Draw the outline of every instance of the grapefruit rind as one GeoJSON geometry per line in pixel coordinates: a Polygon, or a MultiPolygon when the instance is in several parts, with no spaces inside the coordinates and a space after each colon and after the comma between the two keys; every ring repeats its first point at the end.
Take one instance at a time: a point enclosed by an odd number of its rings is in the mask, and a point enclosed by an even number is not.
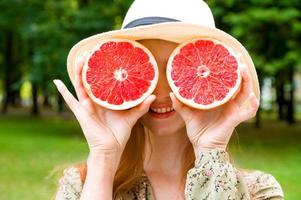
{"type": "Polygon", "coordinates": [[[102,40],[89,52],[84,64],[82,71],[82,80],[85,90],[91,99],[97,104],[103,107],[113,110],[124,110],[129,109],[138,105],[143,102],[146,98],[152,94],[155,89],[159,79],[159,73],[156,61],[152,54],[146,47],[139,43],[135,41],[126,39],[114,38],[110,38],[108,39],[104,39],[102,40]],[[151,63],[155,71],[153,80],[151,82],[150,80],[150,85],[148,89],[142,96],[135,100],[127,101],[124,100],[123,104],[117,105],[111,104],[106,101],[103,101],[95,97],[93,93],[92,92],[90,84],[88,84],[86,78],[86,74],[89,68],[88,63],[90,59],[94,52],[100,48],[103,44],[107,43],[108,42],[128,42],[132,44],[135,48],[140,48],[148,55],[149,59],[148,63],[151,63]]]}
{"type": "Polygon", "coordinates": [[[168,82],[172,90],[175,95],[180,101],[188,106],[198,109],[204,110],[208,110],[222,105],[229,101],[230,99],[235,97],[237,94],[239,90],[242,81],[240,68],[243,66],[240,59],[240,55],[239,53],[235,53],[232,48],[231,48],[222,42],[218,40],[212,38],[206,37],[201,37],[190,39],[183,43],[177,46],[171,54],[169,58],[167,63],[166,74],[168,82]],[[172,67],[172,63],[176,55],[179,54],[180,49],[186,45],[190,43],[194,43],[199,40],[207,40],[212,41],[215,45],[219,44],[223,46],[229,51],[230,55],[234,56],[238,64],[237,75],[235,86],[231,88],[227,88],[230,90],[228,94],[221,100],[220,101],[216,100],[213,103],[206,105],[196,103],[192,97],[192,99],[188,99],[181,96],[179,92],[179,88],[174,84],[174,81],[171,76],[172,67]]]}

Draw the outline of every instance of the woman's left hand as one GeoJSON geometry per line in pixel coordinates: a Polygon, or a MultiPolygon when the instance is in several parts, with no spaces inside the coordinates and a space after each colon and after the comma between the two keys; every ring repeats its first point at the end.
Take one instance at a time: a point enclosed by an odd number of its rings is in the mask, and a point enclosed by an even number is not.
{"type": "Polygon", "coordinates": [[[195,151],[205,149],[212,149],[216,148],[221,150],[225,150],[233,132],[236,126],[242,122],[254,117],[255,116],[259,106],[259,101],[256,97],[251,88],[252,88],[250,75],[247,73],[245,68],[242,68],[241,71],[242,80],[240,90],[236,96],[223,105],[209,110],[201,110],[189,107],[180,102],[171,91],[170,96],[173,104],[174,109],[179,113],[185,122],[188,136],[193,146],[195,151]],[[242,106],[245,101],[249,101],[251,106],[246,108],[242,107],[242,106]]]}

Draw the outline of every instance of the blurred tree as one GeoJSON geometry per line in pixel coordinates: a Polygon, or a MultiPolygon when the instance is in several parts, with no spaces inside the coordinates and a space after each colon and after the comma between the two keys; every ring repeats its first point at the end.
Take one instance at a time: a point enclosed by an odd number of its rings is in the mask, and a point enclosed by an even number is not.
{"type": "Polygon", "coordinates": [[[0,19],[0,24],[1,36],[0,40],[1,46],[1,50],[3,57],[2,67],[3,73],[3,80],[4,94],[4,98],[2,104],[2,113],[7,112],[8,105],[11,104],[15,106],[19,104],[20,100],[19,90],[20,90],[19,83],[18,85],[21,75],[21,68],[22,58],[23,54],[22,53],[23,47],[21,41],[20,34],[20,21],[22,18],[22,4],[18,1],[12,1],[4,0],[0,2],[0,8],[1,12],[0,19]],[[14,2],[14,10],[10,9],[9,4],[14,2]],[[15,68],[13,66],[19,66],[15,68]]]}
{"type": "Polygon", "coordinates": [[[94,34],[113,29],[117,27],[128,6],[129,1],[115,0],[116,1],[102,0],[67,0],[61,1],[47,0],[43,1],[35,0],[22,1],[14,0],[4,0],[0,2],[0,7],[3,12],[0,15],[1,41],[1,51],[4,56],[3,67],[3,76],[5,91],[5,99],[3,102],[3,113],[7,110],[8,104],[14,102],[14,93],[19,94],[19,88],[23,81],[28,80],[32,83],[32,114],[39,114],[38,96],[42,94],[44,98],[43,105],[49,106],[49,98],[54,91],[57,96],[57,107],[60,112],[63,108],[63,101],[61,97],[53,88],[52,79],[57,78],[62,79],[70,88],[71,84],[67,76],[66,64],[67,53],[74,44],[80,40],[94,34]]]}
{"type": "MultiPolygon", "coordinates": [[[[300,48],[297,47],[300,43],[301,27],[301,5],[299,0],[284,1],[270,0],[247,0],[243,1],[239,0],[233,0],[223,1],[219,0],[211,1],[208,0],[217,19],[217,26],[233,35],[236,38],[245,46],[253,58],[258,74],[259,82],[262,83],[263,78],[269,76],[276,76],[277,99],[279,118],[284,118],[284,106],[286,106],[286,111],[285,118],[290,123],[294,123],[294,89],[293,76],[295,68],[301,66],[300,48]],[[284,87],[287,83],[288,95],[284,95],[284,87]]],[[[257,125],[259,125],[260,115],[260,109],[257,118],[257,125]]]]}
{"type": "MultiPolygon", "coordinates": [[[[54,78],[62,79],[72,91],[71,84],[67,76],[66,65],[67,54],[72,46],[78,41],[91,35],[114,29],[120,28],[123,17],[133,0],[65,0],[61,1],[49,0],[29,0],[25,1],[13,0],[1,0],[0,5],[0,62],[1,70],[0,79],[3,83],[4,97],[2,112],[6,111],[9,104],[13,105],[18,103],[20,87],[24,81],[29,80],[32,85],[32,114],[39,114],[38,96],[43,96],[43,105],[50,106],[50,97],[55,95],[58,110],[63,110],[63,101],[54,88],[52,82],[54,78]]],[[[260,84],[265,77],[275,77],[275,86],[277,90],[277,103],[279,118],[294,122],[294,92],[293,75],[296,69],[301,66],[300,50],[299,46],[301,39],[301,24],[300,15],[301,5],[298,0],[283,1],[271,0],[207,0],[214,14],[217,27],[229,33],[239,40],[249,50],[257,69],[260,84]]],[[[260,111],[259,109],[256,124],[260,125],[260,111]]]]}

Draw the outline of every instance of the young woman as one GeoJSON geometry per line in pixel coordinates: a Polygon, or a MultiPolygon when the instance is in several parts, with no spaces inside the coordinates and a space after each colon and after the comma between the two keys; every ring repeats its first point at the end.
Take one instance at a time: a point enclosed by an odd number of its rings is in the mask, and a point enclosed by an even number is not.
{"type": "Polygon", "coordinates": [[[230,162],[226,149],[232,133],[237,125],[255,116],[259,103],[252,89],[251,77],[246,68],[241,68],[242,86],[237,96],[222,106],[207,111],[194,109],[186,106],[176,99],[171,91],[166,78],[166,64],[171,53],[178,44],[170,41],[159,39],[143,39],[138,41],[149,49],[156,59],[159,70],[159,81],[154,92],[143,103],[129,110],[123,111],[115,111],[106,109],[94,104],[85,92],[80,78],[85,56],[81,57],[75,66],[73,83],[79,100],[76,100],[61,81],[55,80],[55,84],[79,122],[87,141],[89,148],[89,156],[86,164],[68,168],[61,179],[58,191],[56,195],[56,200],[65,200],[69,199],[80,200],[104,200],[117,199],[132,200],[136,199],[163,200],[169,200],[234,199],[283,199],[283,193],[279,184],[272,175],[257,171],[249,172],[237,170],[230,162]],[[172,109],[171,115],[158,114],[158,108],[162,111],[172,109]],[[251,104],[247,109],[240,106],[247,101],[251,104]]]}

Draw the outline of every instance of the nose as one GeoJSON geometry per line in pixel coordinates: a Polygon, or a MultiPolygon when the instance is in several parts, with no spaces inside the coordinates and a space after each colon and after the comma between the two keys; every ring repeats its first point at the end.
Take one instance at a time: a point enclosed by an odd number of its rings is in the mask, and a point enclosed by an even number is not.
{"type": "Polygon", "coordinates": [[[169,99],[170,101],[169,93],[171,90],[171,89],[168,83],[166,76],[166,67],[167,61],[160,64],[161,63],[157,64],[162,66],[158,66],[159,70],[159,79],[156,87],[153,93],[154,94],[157,96],[156,101],[164,102],[168,101],[165,99],[169,99]]]}

